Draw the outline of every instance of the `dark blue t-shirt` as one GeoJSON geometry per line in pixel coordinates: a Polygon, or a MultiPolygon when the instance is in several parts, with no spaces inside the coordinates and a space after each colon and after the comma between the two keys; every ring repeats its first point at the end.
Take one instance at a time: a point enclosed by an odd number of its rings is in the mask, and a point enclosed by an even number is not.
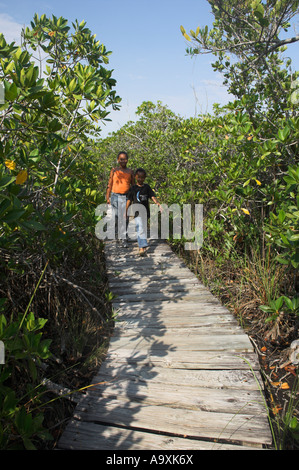
{"type": "Polygon", "coordinates": [[[131,201],[132,203],[137,204],[143,204],[146,208],[148,218],[150,215],[149,204],[148,202],[150,198],[155,197],[155,193],[148,184],[144,184],[143,186],[133,185],[130,189],[127,196],[127,199],[131,201]]]}

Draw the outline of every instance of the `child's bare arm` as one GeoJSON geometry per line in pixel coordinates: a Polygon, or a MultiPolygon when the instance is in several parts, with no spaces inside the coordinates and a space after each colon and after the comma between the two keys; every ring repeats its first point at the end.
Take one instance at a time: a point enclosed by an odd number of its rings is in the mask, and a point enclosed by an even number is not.
{"type": "Polygon", "coordinates": [[[152,196],[154,197],[151,197],[151,199],[155,204],[159,206],[159,207],[162,212],[162,207],[160,203],[159,202],[156,197],[152,196]]]}
{"type": "Polygon", "coordinates": [[[110,204],[110,198],[112,187],[113,175],[115,170],[113,167],[110,173],[109,179],[107,187],[106,198],[108,204],[110,204]]]}

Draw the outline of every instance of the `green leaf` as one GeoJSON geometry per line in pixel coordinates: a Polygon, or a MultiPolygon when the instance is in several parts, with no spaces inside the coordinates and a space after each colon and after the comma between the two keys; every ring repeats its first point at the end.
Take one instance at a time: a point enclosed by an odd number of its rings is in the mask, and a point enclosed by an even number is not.
{"type": "Polygon", "coordinates": [[[49,128],[50,132],[56,132],[62,128],[62,125],[57,118],[53,119],[49,124],[49,128]]]}
{"type": "Polygon", "coordinates": [[[15,423],[19,433],[25,437],[25,435],[29,435],[31,434],[32,426],[32,416],[29,412],[28,415],[24,407],[21,407],[21,409],[17,411],[15,418],[15,423]]]}
{"type": "Polygon", "coordinates": [[[276,314],[274,315],[273,315],[269,317],[265,320],[265,323],[269,323],[269,322],[277,319],[278,315],[276,314]]]}
{"type": "Polygon", "coordinates": [[[5,100],[10,101],[15,101],[18,95],[18,89],[16,84],[15,83],[9,84],[9,83],[5,81],[5,100]]]}
{"type": "Polygon", "coordinates": [[[299,432],[299,424],[296,417],[293,417],[290,422],[289,425],[290,429],[294,430],[298,430],[299,432]]]}
{"type": "Polygon", "coordinates": [[[289,297],[284,297],[284,300],[287,307],[291,310],[293,309],[293,306],[292,299],[288,298],[289,297]]]}
{"type": "Polygon", "coordinates": [[[278,214],[278,219],[281,221],[279,222],[283,222],[285,220],[286,214],[283,210],[280,210],[278,214]]]}
{"type": "Polygon", "coordinates": [[[286,125],[283,129],[279,129],[278,133],[278,137],[280,141],[284,142],[286,141],[290,134],[290,128],[287,126],[286,125]]]}
{"type": "Polygon", "coordinates": [[[299,233],[297,234],[295,234],[288,237],[289,240],[292,241],[298,241],[299,239],[299,233]]]}
{"type": "Polygon", "coordinates": [[[24,437],[23,440],[24,445],[27,451],[28,450],[36,450],[36,446],[33,443],[28,437],[24,437]]]}
{"type": "Polygon", "coordinates": [[[16,177],[14,176],[5,176],[0,179],[0,187],[3,188],[9,185],[16,180],[16,177]]]}
{"type": "Polygon", "coordinates": [[[73,93],[76,88],[77,84],[77,82],[75,78],[73,78],[69,84],[68,87],[69,92],[72,93],[73,93]]]}
{"type": "Polygon", "coordinates": [[[296,259],[291,259],[291,264],[296,270],[299,266],[299,261],[294,260],[296,259]]]}
{"type": "Polygon", "coordinates": [[[284,302],[284,296],[279,297],[274,303],[273,301],[273,306],[275,306],[275,310],[278,311],[281,309],[284,302]]]}
{"type": "Polygon", "coordinates": [[[275,258],[280,264],[287,265],[289,264],[289,261],[284,257],[282,255],[279,255],[275,258]]]}
{"type": "Polygon", "coordinates": [[[17,405],[18,401],[16,398],[16,395],[14,391],[10,390],[10,391],[6,393],[2,406],[2,411],[3,409],[4,414],[11,415],[15,413],[17,409],[17,405]]]}
{"type": "Polygon", "coordinates": [[[269,313],[273,311],[274,310],[270,307],[265,305],[263,305],[259,307],[261,310],[267,313],[269,313]]]}
{"type": "Polygon", "coordinates": [[[3,218],[2,220],[6,223],[9,224],[16,221],[25,214],[25,211],[23,210],[19,210],[13,209],[7,213],[3,218]]]}
{"type": "Polygon", "coordinates": [[[20,225],[27,229],[31,230],[42,231],[46,230],[46,228],[43,224],[39,222],[34,220],[29,220],[31,221],[22,221],[22,223],[20,223],[20,225]]]}

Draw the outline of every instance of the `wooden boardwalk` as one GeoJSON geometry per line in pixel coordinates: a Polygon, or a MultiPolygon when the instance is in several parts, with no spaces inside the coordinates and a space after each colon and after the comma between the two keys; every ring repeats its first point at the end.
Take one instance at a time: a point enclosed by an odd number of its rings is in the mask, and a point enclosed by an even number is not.
{"type": "Polygon", "coordinates": [[[118,313],[115,329],[106,358],[93,382],[93,386],[77,405],[73,418],[67,426],[59,442],[59,449],[144,450],[207,450],[230,449],[235,450],[261,448],[271,445],[272,439],[262,393],[263,384],[259,374],[259,364],[250,340],[234,318],[171,250],[166,243],[151,240],[146,259],[138,256],[136,243],[130,243],[129,249],[121,249],[114,241],[105,243],[105,249],[110,288],[117,296],[113,302],[113,307],[118,313]]]}

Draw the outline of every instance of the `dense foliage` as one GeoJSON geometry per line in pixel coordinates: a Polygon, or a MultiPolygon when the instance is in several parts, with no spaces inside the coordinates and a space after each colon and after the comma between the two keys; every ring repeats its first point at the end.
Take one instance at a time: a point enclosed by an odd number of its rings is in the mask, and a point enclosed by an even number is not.
{"type": "MultiPolygon", "coordinates": [[[[97,176],[94,170],[95,161],[88,154],[92,134],[99,132],[98,122],[107,118],[109,105],[116,109],[120,100],[113,89],[115,81],[106,66],[110,52],[91,33],[84,21],[73,23],[71,29],[66,19],[35,15],[30,27],[22,31],[22,47],[7,43],[4,36],[0,34],[0,76],[5,92],[5,100],[1,107],[0,178],[0,204],[1,296],[0,337],[5,346],[5,364],[0,367],[0,448],[20,445],[20,438],[26,448],[34,448],[32,438],[44,437],[43,414],[37,411],[41,366],[41,361],[49,357],[51,342],[66,350],[70,344],[64,344],[79,313],[78,295],[84,298],[85,310],[90,308],[99,314],[98,323],[105,321],[104,316],[94,306],[104,301],[94,296],[90,302],[88,291],[77,285],[75,274],[94,257],[94,233],[95,217],[93,208],[104,198],[97,190],[97,176]],[[32,292],[39,283],[42,271],[44,274],[43,295],[38,293],[31,299],[32,292]],[[76,296],[67,294],[69,285],[76,289],[76,296]],[[48,339],[42,339],[41,330],[46,330],[48,339]],[[33,304],[38,311],[32,312],[33,304]]],[[[91,267],[83,273],[90,290],[91,267]]],[[[82,318],[76,327],[80,330],[82,318]]],[[[69,346],[68,355],[74,351],[69,346]]]]}

